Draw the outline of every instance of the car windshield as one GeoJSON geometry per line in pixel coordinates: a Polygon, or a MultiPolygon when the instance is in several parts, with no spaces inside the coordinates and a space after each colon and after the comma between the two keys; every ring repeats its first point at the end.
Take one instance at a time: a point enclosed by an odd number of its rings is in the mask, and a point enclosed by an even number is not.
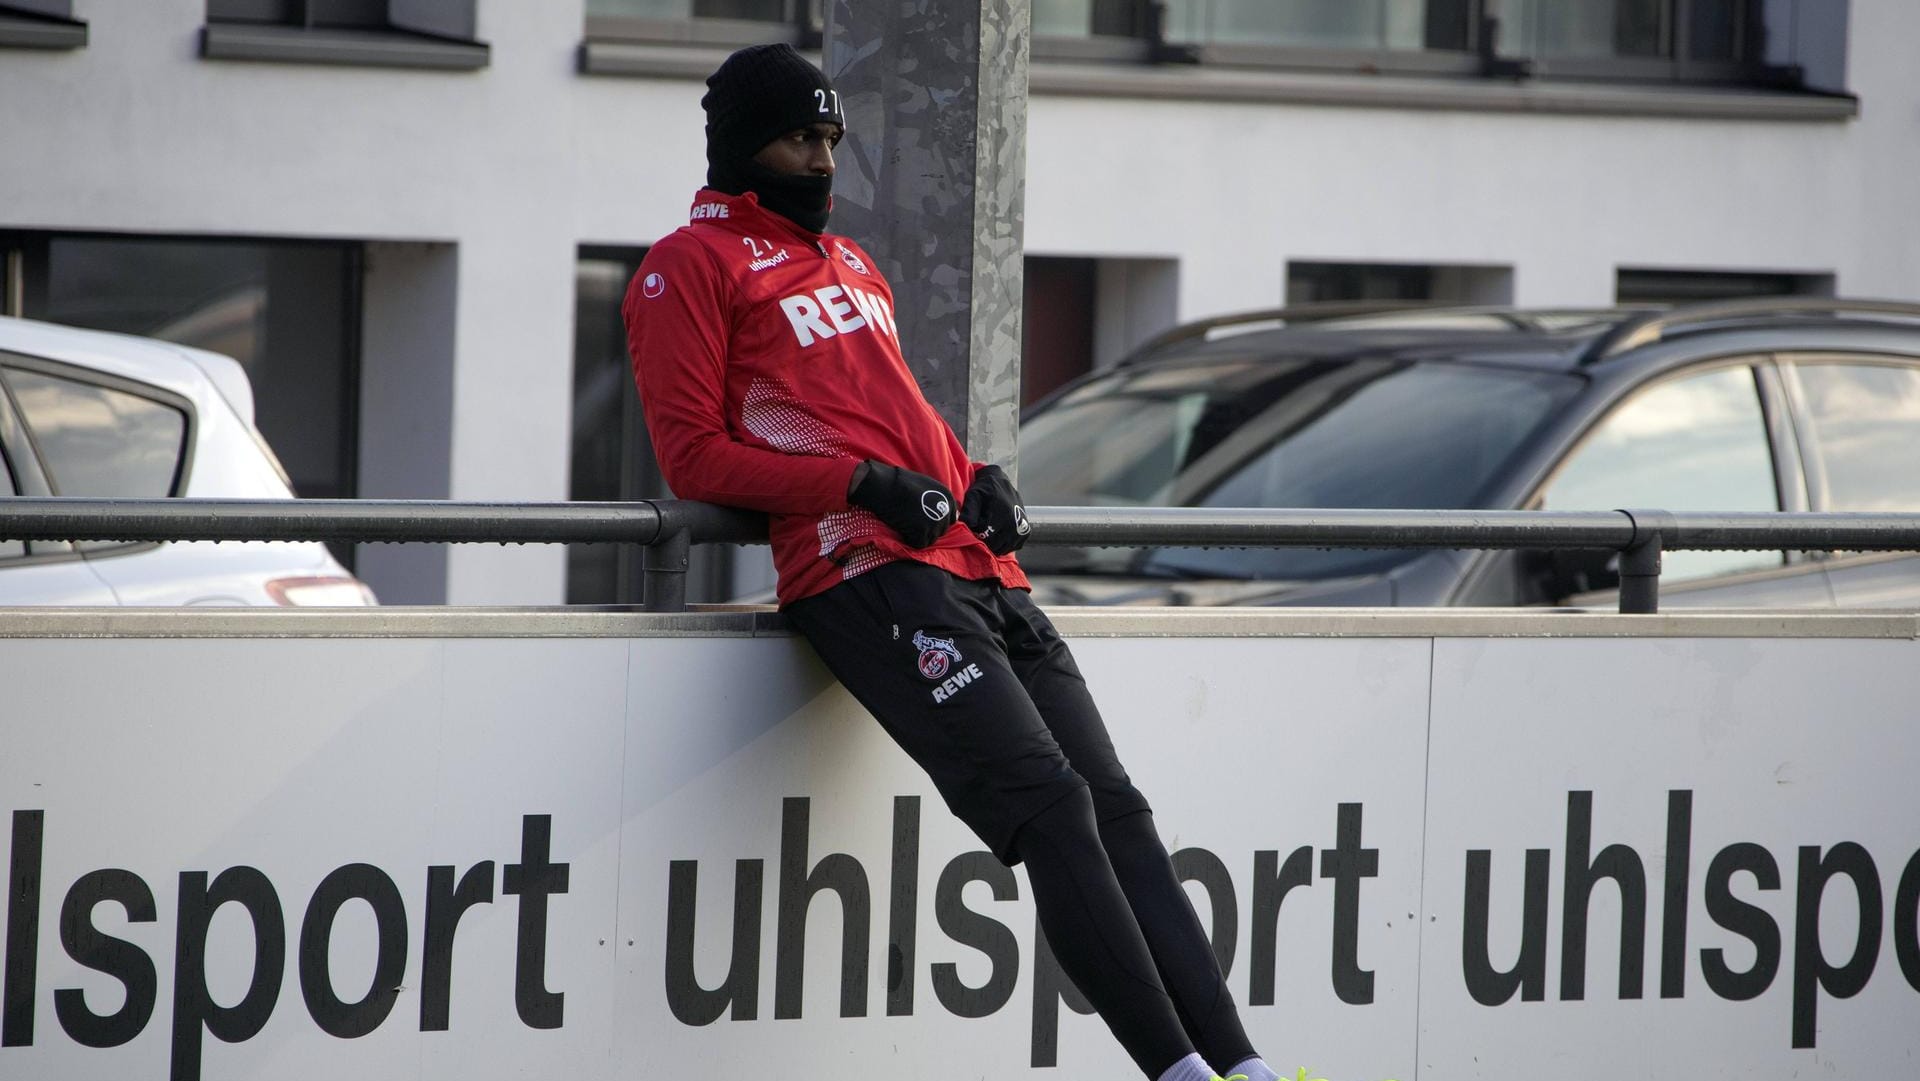
{"type": "MultiPolygon", "coordinates": [[[[1381,359],[1262,359],[1122,370],[1077,387],[1027,418],[1021,432],[1020,487],[1031,505],[1454,509],[1473,507],[1528,436],[1578,391],[1577,377],[1496,367],[1381,359]]],[[[1040,548],[1024,551],[1023,563],[1037,573],[1112,573],[1180,578],[1323,579],[1378,572],[1418,555],[1417,551],[1162,548],[1152,550],[1040,548]]]]}

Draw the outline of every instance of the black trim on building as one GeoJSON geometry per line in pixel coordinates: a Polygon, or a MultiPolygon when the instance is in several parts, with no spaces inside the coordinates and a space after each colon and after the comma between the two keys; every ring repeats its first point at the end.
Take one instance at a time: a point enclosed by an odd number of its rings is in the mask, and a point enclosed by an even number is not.
{"type": "Polygon", "coordinates": [[[202,33],[202,58],[280,62],[314,63],[461,71],[485,68],[490,62],[490,45],[475,38],[477,23],[474,0],[305,0],[208,0],[208,22],[202,33]]]}
{"type": "Polygon", "coordinates": [[[66,50],[84,48],[88,42],[88,24],[73,17],[71,0],[0,0],[0,47],[9,47],[66,50]]]}

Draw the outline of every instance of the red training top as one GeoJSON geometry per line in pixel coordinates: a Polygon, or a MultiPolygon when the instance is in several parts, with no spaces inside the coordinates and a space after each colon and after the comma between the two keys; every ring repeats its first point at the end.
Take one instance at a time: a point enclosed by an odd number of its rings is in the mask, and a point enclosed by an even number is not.
{"type": "Polygon", "coordinates": [[[930,475],[961,499],[977,469],[949,427],[925,399],[900,353],[891,288],[859,246],[841,236],[813,234],[759,205],[757,197],[702,190],[696,195],[689,223],[653,245],[629,286],[622,308],[635,375],[655,451],[666,480],[678,497],[768,511],[780,604],[792,603],[896,558],[919,560],[968,579],[995,578],[1011,588],[1028,586],[1015,557],[996,557],[968,528],[957,524],[926,549],[913,549],[869,511],[848,506],[847,491],[855,466],[869,458],[930,475]]]}

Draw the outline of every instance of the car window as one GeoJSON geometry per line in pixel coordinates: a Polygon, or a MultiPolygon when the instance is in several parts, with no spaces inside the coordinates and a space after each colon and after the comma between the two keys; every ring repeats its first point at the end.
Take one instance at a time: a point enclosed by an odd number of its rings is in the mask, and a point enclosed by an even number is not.
{"type": "MultiPolygon", "coordinates": [[[[1774,511],[1779,509],[1776,481],[1764,419],[1751,368],[1740,366],[1722,368],[1669,380],[1635,394],[1611,413],[1577,448],[1545,488],[1541,507],[1550,510],[1662,509],[1677,512],[1774,511]]],[[[1675,551],[1663,556],[1663,578],[1682,580],[1781,565],[1781,552],[1711,552],[1675,551]]]]}
{"type": "Polygon", "coordinates": [[[1889,512],[1920,511],[1920,366],[1836,362],[1798,364],[1797,375],[1815,454],[1813,460],[1822,475],[1830,511],[1889,512]]]}
{"type": "Polygon", "coordinates": [[[181,409],[115,388],[58,377],[34,370],[9,368],[5,374],[55,492],[63,496],[116,497],[164,497],[172,494],[184,447],[186,417],[181,409]]]}
{"type": "MultiPolygon", "coordinates": [[[[1302,360],[1245,361],[1123,372],[1087,384],[1030,418],[1022,430],[1022,490],[1031,504],[1318,508],[1462,508],[1472,506],[1526,437],[1579,391],[1582,381],[1565,375],[1495,367],[1383,360],[1302,360]]],[[[1044,571],[1087,570],[1186,576],[1274,579],[1327,578],[1379,570],[1418,555],[1418,551],[1166,548],[1135,555],[1124,550],[1044,551],[1028,563],[1044,571]]]]}

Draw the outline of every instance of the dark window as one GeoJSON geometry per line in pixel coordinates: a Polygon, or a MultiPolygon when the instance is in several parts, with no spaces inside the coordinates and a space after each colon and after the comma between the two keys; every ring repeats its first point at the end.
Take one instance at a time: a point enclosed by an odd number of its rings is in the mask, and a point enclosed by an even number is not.
{"type": "Polygon", "coordinates": [[[476,26],[473,0],[286,0],[208,0],[207,15],[209,22],[270,24],[323,29],[354,29],[411,32],[470,39],[476,26]]]}
{"type": "MultiPolygon", "coordinates": [[[[1022,494],[1034,505],[1380,508],[1462,508],[1474,505],[1524,439],[1578,390],[1578,382],[1564,377],[1466,366],[1247,358],[1203,365],[1127,367],[1083,385],[1025,421],[1021,434],[1022,494]]],[[[1329,577],[1380,570],[1413,557],[1418,552],[1163,549],[1141,554],[1120,550],[1046,548],[1023,560],[1040,571],[1079,570],[1276,579],[1329,577]]]]}
{"type": "Polygon", "coordinates": [[[1508,304],[1512,301],[1512,268],[1491,266],[1290,262],[1287,267],[1286,300],[1289,305],[1347,301],[1433,301],[1467,305],[1508,304]]]}
{"type": "Polygon", "coordinates": [[[23,254],[25,316],[57,323],[158,338],[231,356],[246,368],[253,389],[256,425],[286,466],[298,496],[343,499],[357,494],[359,293],[361,273],[360,244],[40,235],[15,239],[23,254]]]}
{"type": "Polygon", "coordinates": [[[1810,463],[1820,473],[1814,486],[1825,490],[1827,511],[1900,512],[1920,511],[1920,368],[1898,364],[1837,363],[1802,363],[1796,367],[1814,450],[1810,463]]]}
{"type": "Polygon", "coordinates": [[[1832,296],[1834,292],[1834,275],[1822,273],[1805,274],[1731,271],[1702,271],[1622,268],[1616,274],[1616,300],[1623,305],[1658,304],[1678,304],[1766,296],[1794,295],[1803,296],[1832,296]]]}
{"type": "Polygon", "coordinates": [[[588,0],[586,13],[590,16],[620,16],[655,19],[718,18],[776,22],[791,21],[797,6],[793,0],[588,0]]]}
{"type": "Polygon", "coordinates": [[[824,19],[824,0],[587,0],[587,38],[679,41],[709,44],[751,44],[777,39],[816,47],[824,19]]]}
{"type": "Polygon", "coordinates": [[[13,367],[4,374],[57,496],[156,498],[175,494],[185,447],[186,414],[178,407],[118,389],[13,367]]]}
{"type": "Polygon", "coordinates": [[[1516,0],[1506,0],[1500,10],[1500,49],[1506,55],[1537,57],[1656,57],[1662,55],[1666,40],[1663,18],[1672,0],[1516,0]]]}
{"type": "Polygon", "coordinates": [[[1287,303],[1293,305],[1320,302],[1358,300],[1428,300],[1434,297],[1433,268],[1417,265],[1320,263],[1310,262],[1292,262],[1287,267],[1287,303]]]}
{"type": "Polygon", "coordinates": [[[1739,58],[1747,37],[1749,6],[1739,0],[1692,0],[1688,25],[1688,57],[1697,61],[1733,61],[1739,58]]]}
{"type": "Polygon", "coordinates": [[[1029,256],[1024,260],[1022,378],[1021,405],[1031,404],[1072,379],[1092,370],[1094,357],[1094,320],[1098,273],[1096,261],[1089,258],[1029,256]]]}
{"type": "MultiPolygon", "coordinates": [[[[583,247],[577,264],[574,372],[569,498],[575,501],[627,501],[672,497],[654,458],[633,376],[620,309],[627,285],[647,250],[640,247],[583,247]]],[[[643,600],[642,549],[635,545],[577,544],[568,546],[566,598],[569,604],[638,604],[643,600]]],[[[741,545],[698,545],[691,554],[687,581],[688,599],[695,602],[725,601],[758,584],[735,582],[735,568],[742,563],[741,545]]],[[[760,545],[757,556],[763,561],[768,550],[760,545]]]]}
{"type": "Polygon", "coordinates": [[[1252,45],[1377,50],[1420,50],[1463,46],[1470,33],[1470,4],[1423,0],[1167,0],[1164,32],[1169,42],[1199,45],[1252,45]]]}
{"type": "MultiPolygon", "coordinates": [[[[660,495],[665,491],[647,439],[628,360],[620,308],[625,289],[646,249],[583,249],[576,271],[576,303],[569,498],[576,501],[626,501],[660,495]]],[[[574,544],[567,551],[567,603],[640,602],[640,551],[630,545],[574,544]]]]}
{"type": "MultiPolygon", "coordinates": [[[[1534,61],[1533,75],[1584,78],[1642,78],[1716,82],[1782,84],[1791,72],[1766,67],[1762,4],[1757,0],[1502,0],[1491,9],[1498,32],[1494,47],[1503,56],[1534,61]]],[[[1792,20],[1791,5],[1780,5],[1775,18],[1792,20]]]]}
{"type": "Polygon", "coordinates": [[[1141,0],[1034,0],[1032,7],[1032,26],[1035,37],[1054,36],[1139,37],[1147,33],[1149,5],[1141,0]]]}

